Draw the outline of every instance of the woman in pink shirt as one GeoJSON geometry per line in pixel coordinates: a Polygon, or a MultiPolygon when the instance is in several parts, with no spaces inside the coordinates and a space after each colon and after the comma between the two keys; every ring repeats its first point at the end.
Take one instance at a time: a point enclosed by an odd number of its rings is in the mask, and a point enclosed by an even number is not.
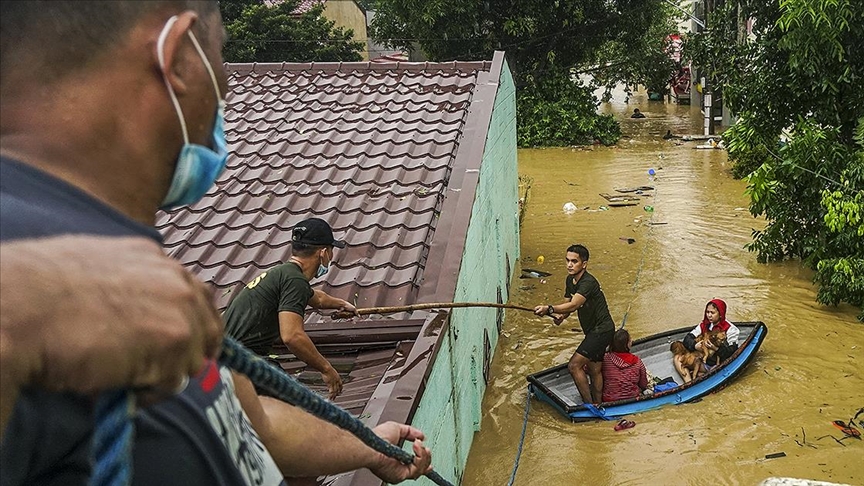
{"type": "Polygon", "coordinates": [[[632,344],[629,332],[620,328],[614,335],[609,351],[605,353],[602,365],[603,384],[602,401],[609,402],[638,397],[648,386],[647,372],[643,362],[639,357],[629,352],[632,344]]]}

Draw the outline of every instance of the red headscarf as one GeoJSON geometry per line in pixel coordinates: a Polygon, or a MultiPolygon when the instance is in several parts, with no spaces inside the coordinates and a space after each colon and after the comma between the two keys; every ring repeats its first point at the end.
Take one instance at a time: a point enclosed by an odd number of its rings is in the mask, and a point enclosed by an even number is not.
{"type": "MultiPolygon", "coordinates": [[[[715,324],[713,329],[719,329],[726,332],[730,327],[731,324],[726,320],[726,311],[727,307],[725,302],[720,299],[712,299],[706,306],[706,311],[709,304],[713,304],[718,310],[720,317],[720,321],[716,324],[715,324]]],[[[702,334],[709,332],[711,323],[703,312],[703,319],[700,325],[702,334]]]]}

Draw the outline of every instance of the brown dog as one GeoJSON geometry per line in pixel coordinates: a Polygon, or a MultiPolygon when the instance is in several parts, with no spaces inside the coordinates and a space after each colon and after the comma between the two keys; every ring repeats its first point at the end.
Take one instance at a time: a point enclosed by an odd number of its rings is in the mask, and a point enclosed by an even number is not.
{"type": "Polygon", "coordinates": [[[703,362],[707,362],[710,357],[714,355],[721,345],[726,344],[726,332],[718,329],[710,332],[701,334],[697,338],[697,343],[701,343],[701,346],[698,346],[701,350],[703,362]]]}
{"type": "Polygon", "coordinates": [[[681,376],[685,383],[695,380],[703,370],[703,359],[701,354],[697,352],[692,352],[687,350],[682,341],[673,341],[670,346],[670,351],[673,355],[673,363],[675,368],[681,376]]]}

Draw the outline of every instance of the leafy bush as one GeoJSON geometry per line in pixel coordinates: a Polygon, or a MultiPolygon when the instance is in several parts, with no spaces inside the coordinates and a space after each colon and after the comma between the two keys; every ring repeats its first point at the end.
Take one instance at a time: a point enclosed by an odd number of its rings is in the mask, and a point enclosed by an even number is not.
{"type": "Polygon", "coordinates": [[[520,147],[585,145],[597,142],[609,145],[616,143],[621,135],[620,126],[611,115],[602,115],[595,112],[598,104],[590,88],[569,80],[562,78],[556,81],[547,81],[544,85],[524,88],[517,93],[517,142],[520,147]]]}
{"type": "Polygon", "coordinates": [[[751,214],[766,217],[767,227],[754,233],[749,249],[755,252],[760,263],[795,257],[817,272],[813,280],[819,285],[817,300],[825,305],[846,302],[860,307],[864,302],[864,122],[864,90],[860,89],[864,73],[864,56],[860,55],[864,39],[864,3],[854,0],[761,2],[754,0],[743,0],[718,9],[709,20],[712,30],[695,36],[688,48],[698,64],[705,66],[714,86],[722,87],[725,102],[740,120],[724,134],[736,176],[747,176],[751,214]],[[754,36],[746,39],[738,30],[739,20],[755,17],[754,36]]]}

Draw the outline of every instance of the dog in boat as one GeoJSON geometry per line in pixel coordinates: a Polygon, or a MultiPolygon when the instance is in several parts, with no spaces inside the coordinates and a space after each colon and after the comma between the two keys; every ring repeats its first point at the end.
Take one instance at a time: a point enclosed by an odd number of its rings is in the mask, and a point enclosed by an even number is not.
{"type": "Polygon", "coordinates": [[[703,358],[701,353],[688,351],[682,341],[673,341],[670,346],[670,351],[673,355],[673,362],[674,366],[686,384],[696,379],[703,370],[703,358]]]}
{"type": "Polygon", "coordinates": [[[717,329],[716,330],[701,334],[697,338],[697,343],[702,343],[696,347],[701,349],[703,363],[708,363],[710,358],[714,355],[721,346],[726,345],[727,332],[717,329]]]}

